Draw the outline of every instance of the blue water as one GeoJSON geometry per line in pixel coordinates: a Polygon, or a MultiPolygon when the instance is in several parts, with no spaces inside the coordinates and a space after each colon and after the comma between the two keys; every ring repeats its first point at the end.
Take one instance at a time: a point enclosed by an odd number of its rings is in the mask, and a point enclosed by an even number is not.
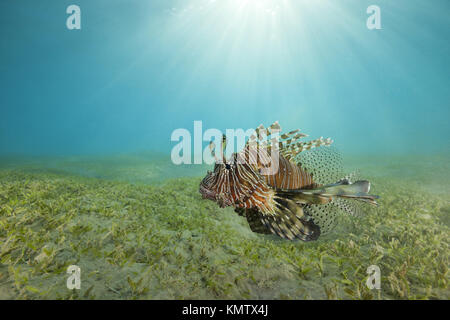
{"type": "MultiPolygon", "coordinates": [[[[450,210],[450,34],[450,0],[0,0],[0,299],[407,299],[449,299],[448,278],[450,210]],[[270,212],[262,221],[272,221],[278,231],[286,224],[299,236],[300,213],[322,228],[319,240],[310,242],[284,240],[276,235],[252,233],[255,207],[240,218],[231,207],[221,209],[227,184],[221,185],[215,202],[201,197],[198,184],[212,166],[170,163],[171,150],[177,143],[170,140],[175,129],[183,128],[194,134],[194,121],[201,121],[203,130],[249,129],[278,120],[285,132],[299,128],[313,139],[331,136],[337,149],[314,149],[310,156],[294,160],[319,183],[333,183],[344,177],[370,181],[371,194],[380,196],[378,208],[364,203],[303,204],[287,215],[287,210],[270,212]],[[81,290],[69,290],[66,268],[74,265],[81,268],[81,290]],[[67,28],[68,6],[77,5],[81,10],[81,30],[67,28]],[[374,4],[381,9],[381,29],[367,29],[368,8],[374,4]],[[381,290],[371,290],[366,281],[374,265],[381,271],[381,290]],[[337,151],[344,155],[342,172],[337,151]]],[[[244,176],[242,188],[233,180],[236,207],[244,201],[259,203],[263,179],[248,192],[251,179],[244,176]]],[[[283,190],[265,192],[267,207],[279,208],[285,202],[291,211],[293,200],[283,200],[283,190]]],[[[367,189],[367,182],[358,183],[361,189],[344,186],[338,191],[367,189]]],[[[286,194],[304,193],[298,205],[311,199],[302,190],[286,194]]],[[[322,195],[319,202],[326,202],[328,195],[322,195]]],[[[212,192],[201,191],[213,200],[212,192]]]]}
{"type": "Polygon", "coordinates": [[[204,128],[254,128],[261,123],[268,125],[277,119],[285,130],[299,128],[313,137],[332,137],[343,152],[358,154],[423,154],[449,152],[450,74],[450,2],[446,0],[421,1],[347,0],[322,1],[280,0],[162,0],[158,1],[66,0],[14,1],[0,2],[0,155],[56,155],[106,153],[122,153],[152,150],[169,153],[174,144],[170,140],[171,131],[180,127],[193,131],[193,120],[202,120],[204,128]],[[66,7],[76,3],[81,9],[81,30],[68,30],[66,7]],[[381,8],[381,30],[368,30],[366,8],[373,3],[381,8]]]}

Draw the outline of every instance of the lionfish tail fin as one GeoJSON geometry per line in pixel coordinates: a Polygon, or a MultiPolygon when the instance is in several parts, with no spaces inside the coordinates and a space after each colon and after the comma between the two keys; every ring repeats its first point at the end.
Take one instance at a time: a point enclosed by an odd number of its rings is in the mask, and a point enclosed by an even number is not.
{"type": "Polygon", "coordinates": [[[377,195],[373,195],[369,194],[370,188],[370,182],[366,180],[361,180],[351,183],[346,179],[344,179],[334,186],[329,187],[331,188],[326,188],[326,192],[330,193],[336,197],[357,200],[369,203],[370,204],[375,206],[379,205],[374,201],[380,197],[377,195]]]}
{"type": "Polygon", "coordinates": [[[379,198],[379,196],[369,194],[370,188],[370,182],[365,180],[361,180],[351,183],[345,178],[337,183],[323,186],[314,189],[304,190],[300,189],[294,190],[277,190],[278,194],[282,194],[294,200],[308,204],[324,204],[329,202],[334,198],[341,198],[359,200],[376,206],[378,205],[375,200],[379,198]]]}

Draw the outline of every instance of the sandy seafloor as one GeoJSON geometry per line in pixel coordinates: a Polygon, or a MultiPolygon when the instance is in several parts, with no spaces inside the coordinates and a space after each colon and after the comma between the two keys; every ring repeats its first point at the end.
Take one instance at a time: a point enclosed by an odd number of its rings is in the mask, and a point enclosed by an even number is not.
{"type": "Polygon", "coordinates": [[[101,157],[67,157],[34,159],[2,158],[0,165],[0,299],[450,299],[448,286],[450,207],[450,156],[346,157],[348,169],[359,168],[363,176],[372,182],[372,192],[381,196],[379,208],[368,207],[364,214],[355,217],[341,216],[335,229],[314,242],[288,241],[272,236],[252,234],[245,219],[237,215],[231,208],[221,209],[213,202],[201,199],[197,186],[208,167],[175,167],[166,158],[147,154],[101,157]],[[81,290],[69,290],[66,286],[68,265],[78,265],[81,269],[81,290]],[[366,287],[367,269],[372,264],[381,268],[381,290],[370,290],[366,287]]]}

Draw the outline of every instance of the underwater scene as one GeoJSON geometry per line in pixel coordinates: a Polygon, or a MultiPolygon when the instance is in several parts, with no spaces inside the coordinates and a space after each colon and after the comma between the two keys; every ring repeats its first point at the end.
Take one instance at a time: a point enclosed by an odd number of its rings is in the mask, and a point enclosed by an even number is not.
{"type": "Polygon", "coordinates": [[[450,2],[443,0],[147,0],[7,1],[0,2],[0,300],[185,300],[386,300],[449,299],[450,217],[450,18],[450,2]]]}

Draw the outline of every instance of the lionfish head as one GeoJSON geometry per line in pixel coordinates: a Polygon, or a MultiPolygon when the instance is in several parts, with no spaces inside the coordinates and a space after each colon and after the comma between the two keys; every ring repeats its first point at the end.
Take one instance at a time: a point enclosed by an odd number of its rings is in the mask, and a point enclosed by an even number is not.
{"type": "Polygon", "coordinates": [[[212,200],[218,203],[222,207],[232,205],[232,200],[230,197],[230,195],[220,191],[225,189],[220,185],[227,181],[226,177],[231,169],[231,167],[229,164],[221,163],[215,163],[214,172],[208,171],[206,175],[201,182],[199,187],[199,191],[204,199],[212,200]]]}
{"type": "Polygon", "coordinates": [[[224,134],[221,142],[221,153],[219,158],[215,152],[215,144],[211,141],[209,146],[210,148],[211,154],[216,160],[215,166],[213,172],[209,171],[200,184],[199,191],[204,199],[209,199],[216,202],[223,208],[234,204],[234,199],[230,184],[233,179],[231,177],[237,165],[237,155],[235,152],[229,160],[226,159],[225,152],[227,143],[226,136],[224,134]]]}
{"type": "Polygon", "coordinates": [[[203,179],[200,184],[199,192],[201,193],[203,198],[206,199],[215,200],[217,192],[215,191],[214,184],[216,174],[208,170],[207,174],[203,179]]]}

